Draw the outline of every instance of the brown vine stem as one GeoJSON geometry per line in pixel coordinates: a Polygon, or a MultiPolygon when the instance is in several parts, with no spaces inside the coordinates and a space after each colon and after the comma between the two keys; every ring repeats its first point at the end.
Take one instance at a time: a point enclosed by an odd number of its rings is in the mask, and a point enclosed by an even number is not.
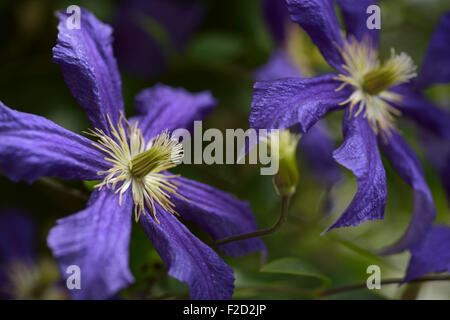
{"type": "Polygon", "coordinates": [[[280,287],[262,286],[258,286],[254,287],[250,286],[243,286],[241,287],[236,287],[236,290],[245,291],[255,291],[265,293],[278,293],[295,295],[306,296],[310,296],[314,295],[314,290],[301,289],[285,287],[280,287]]]}
{"type": "MultiPolygon", "coordinates": [[[[304,296],[315,296],[320,298],[346,292],[359,290],[363,289],[367,289],[367,284],[365,283],[363,284],[357,284],[338,287],[318,292],[317,289],[310,289],[312,290],[284,287],[254,286],[236,287],[236,290],[252,291],[263,292],[269,292],[281,293],[304,296]]],[[[428,276],[413,280],[407,283],[420,283],[432,281],[450,281],[450,275],[437,275],[435,276],[428,276]]],[[[398,278],[396,279],[389,279],[381,281],[381,285],[387,285],[398,284],[402,283],[403,279],[398,278]]]]}
{"type": "Polygon", "coordinates": [[[45,178],[40,178],[37,182],[53,190],[55,190],[77,199],[81,201],[87,201],[89,198],[89,194],[80,190],[64,184],[58,181],[51,178],[49,178],[43,177],[45,178]]]}
{"type": "MultiPolygon", "coordinates": [[[[325,290],[321,292],[318,296],[323,297],[332,295],[345,292],[358,290],[367,288],[367,283],[361,284],[356,284],[339,287],[334,288],[325,290]]],[[[415,283],[433,281],[450,281],[450,275],[436,275],[434,276],[430,276],[424,277],[409,281],[408,283],[415,283]]],[[[396,278],[394,279],[389,279],[381,281],[381,285],[401,284],[404,280],[400,278],[396,278]]]]}
{"type": "Polygon", "coordinates": [[[233,236],[216,241],[215,244],[217,246],[232,242],[244,240],[252,238],[260,237],[269,235],[275,232],[280,229],[280,227],[284,224],[287,219],[288,214],[288,209],[290,196],[283,196],[282,198],[280,214],[279,218],[275,225],[267,229],[264,229],[249,233],[233,236]]]}

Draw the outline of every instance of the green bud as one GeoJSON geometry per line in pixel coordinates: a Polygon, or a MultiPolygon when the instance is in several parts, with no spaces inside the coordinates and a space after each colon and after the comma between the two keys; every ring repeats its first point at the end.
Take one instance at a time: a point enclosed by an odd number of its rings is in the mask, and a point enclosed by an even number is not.
{"type": "Polygon", "coordinates": [[[280,130],[277,134],[273,133],[268,141],[272,144],[278,143],[278,154],[271,154],[273,161],[277,161],[277,156],[278,158],[279,168],[278,173],[273,176],[273,181],[274,187],[278,195],[283,196],[291,196],[295,191],[298,183],[299,177],[298,167],[296,155],[297,146],[301,135],[291,133],[289,130],[280,130]],[[278,134],[278,140],[276,137],[278,134]]]}

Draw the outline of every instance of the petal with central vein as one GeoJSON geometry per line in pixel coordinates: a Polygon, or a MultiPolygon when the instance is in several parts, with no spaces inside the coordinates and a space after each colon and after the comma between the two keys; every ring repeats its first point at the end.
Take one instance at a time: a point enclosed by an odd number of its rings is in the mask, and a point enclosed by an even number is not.
{"type": "Polygon", "coordinates": [[[191,93],[182,88],[173,88],[162,84],[158,84],[154,87],[145,89],[136,96],[136,108],[138,115],[132,118],[132,121],[139,121],[139,126],[142,130],[145,139],[150,139],[159,134],[166,129],[170,131],[177,129],[192,129],[194,121],[201,120],[209,114],[213,110],[216,105],[216,101],[209,92],[191,93]]]}
{"type": "Polygon", "coordinates": [[[57,221],[57,225],[51,229],[47,239],[47,242],[59,264],[61,272],[66,278],[70,276],[66,271],[68,266],[75,265],[79,267],[81,272],[81,290],[71,290],[72,297],[76,299],[106,299],[112,296],[121,289],[132,283],[134,279],[129,269],[129,246],[131,227],[131,215],[133,203],[131,192],[125,193],[122,200],[122,206],[118,204],[118,195],[106,188],[101,191],[94,190],[85,210],[57,221]]]}
{"type": "Polygon", "coordinates": [[[432,222],[435,218],[436,214],[436,210],[432,196],[428,186],[426,182],[423,170],[418,158],[414,152],[404,139],[398,133],[394,132],[387,142],[379,141],[384,153],[388,158],[394,168],[397,172],[414,190],[414,209],[412,214],[411,221],[405,233],[400,240],[388,248],[383,250],[383,254],[388,254],[397,253],[413,247],[423,240],[428,232],[432,222]]]}
{"type": "Polygon", "coordinates": [[[365,36],[370,37],[372,46],[377,48],[379,37],[379,29],[368,29],[367,24],[368,19],[372,15],[367,13],[367,10],[370,6],[378,4],[376,0],[336,0],[341,10],[342,16],[346,27],[347,35],[356,37],[359,41],[363,40],[365,36]]]}
{"type": "Polygon", "coordinates": [[[334,91],[341,85],[334,80],[335,74],[326,74],[312,78],[288,78],[269,81],[257,82],[254,87],[253,101],[251,107],[251,112],[249,120],[251,128],[282,129],[298,124],[302,133],[307,132],[318,120],[324,116],[327,112],[342,108],[339,104],[350,96],[346,88],[338,92],[334,91]]]}
{"type": "Polygon", "coordinates": [[[338,71],[343,72],[342,66],[344,62],[342,56],[337,47],[342,47],[342,39],[340,26],[335,12],[333,0],[285,0],[292,20],[300,25],[308,34],[313,42],[319,49],[324,57],[330,65],[338,71]]]}
{"type": "Polygon", "coordinates": [[[179,280],[188,284],[190,288],[190,298],[199,300],[226,299],[231,299],[234,287],[234,280],[233,271],[216,253],[197,238],[174,216],[170,213],[164,211],[156,204],[159,224],[149,215],[141,216],[140,222],[148,236],[152,241],[155,247],[162,259],[168,271],[169,275],[179,280]]]}
{"type": "Polygon", "coordinates": [[[344,143],[334,152],[333,156],[336,161],[353,172],[357,179],[358,189],[353,199],[350,204],[341,216],[326,230],[348,226],[355,226],[368,220],[383,219],[386,201],[387,191],[385,171],[381,159],[377,144],[377,139],[367,120],[361,115],[349,118],[348,109],[344,118],[344,143]]]}
{"type": "Polygon", "coordinates": [[[10,180],[17,181],[24,180],[30,183],[41,177],[50,177],[54,176],[66,179],[98,180],[97,172],[108,168],[108,163],[104,159],[105,155],[92,145],[92,141],[59,126],[49,120],[39,116],[13,110],[0,103],[0,169],[10,180]]]}
{"type": "Polygon", "coordinates": [[[92,13],[85,9],[81,9],[80,16],[81,20],[79,29],[68,27],[68,20],[71,16],[61,11],[56,14],[59,19],[57,44],[53,49],[53,59],[55,63],[61,65],[63,76],[72,94],[79,104],[85,111],[94,128],[99,128],[110,134],[110,127],[106,115],[109,115],[114,125],[118,123],[120,112],[124,110],[121,89],[121,81],[116,61],[113,54],[112,45],[112,31],[111,27],[99,21],[92,13]]]}

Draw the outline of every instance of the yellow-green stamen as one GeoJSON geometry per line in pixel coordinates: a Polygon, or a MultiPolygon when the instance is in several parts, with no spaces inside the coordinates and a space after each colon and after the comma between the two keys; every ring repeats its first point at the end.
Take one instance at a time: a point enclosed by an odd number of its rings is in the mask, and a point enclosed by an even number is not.
{"type": "Polygon", "coordinates": [[[139,220],[140,215],[146,213],[145,206],[150,211],[154,219],[159,223],[156,215],[155,202],[164,210],[176,215],[175,206],[170,199],[172,195],[184,198],[177,193],[177,183],[173,180],[178,175],[168,175],[162,172],[176,166],[181,160],[183,156],[182,146],[178,141],[171,138],[168,130],[163,132],[146,143],[137,122],[131,126],[122,114],[116,128],[108,116],[112,137],[108,136],[100,129],[88,132],[97,138],[98,142],[93,144],[108,156],[104,158],[113,165],[109,170],[98,172],[98,175],[104,176],[103,181],[94,187],[100,190],[105,186],[119,193],[119,205],[122,205],[122,196],[131,187],[134,204],[135,221],[139,220]]]}
{"type": "Polygon", "coordinates": [[[348,41],[344,41],[344,48],[340,49],[343,58],[345,63],[343,67],[347,72],[347,74],[340,74],[334,79],[343,83],[336,91],[343,89],[346,85],[351,85],[354,90],[348,99],[340,103],[340,105],[350,104],[350,116],[357,116],[364,111],[363,115],[368,121],[371,127],[376,134],[380,132],[390,134],[390,130],[395,129],[395,123],[393,115],[400,115],[400,111],[389,104],[392,103],[401,103],[402,97],[398,94],[387,90],[396,85],[407,82],[412,78],[416,76],[415,67],[410,57],[404,53],[397,55],[393,49],[392,49],[390,58],[382,64],[379,62],[377,50],[373,48],[369,40],[365,39],[360,42],[353,38],[348,41]],[[353,114],[354,107],[359,104],[358,110],[353,114]]]}
{"type": "Polygon", "coordinates": [[[149,144],[151,147],[147,150],[134,156],[131,161],[130,168],[132,174],[137,177],[143,178],[152,172],[167,170],[176,166],[183,157],[182,145],[176,140],[170,138],[169,133],[166,131],[151,140],[149,144]]]}

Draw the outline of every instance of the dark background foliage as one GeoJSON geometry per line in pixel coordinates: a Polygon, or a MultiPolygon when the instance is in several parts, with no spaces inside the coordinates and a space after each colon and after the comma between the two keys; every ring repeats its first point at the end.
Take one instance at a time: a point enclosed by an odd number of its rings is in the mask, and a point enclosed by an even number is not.
{"type": "MultiPolygon", "coordinates": [[[[324,187],[311,176],[305,163],[300,162],[300,186],[291,203],[288,223],[276,234],[265,238],[269,253],[268,261],[277,263],[261,269],[260,257],[256,252],[241,259],[223,258],[234,268],[237,277],[235,298],[279,298],[300,299],[313,297],[300,289],[316,288],[331,280],[333,286],[355,283],[365,283],[367,265],[376,264],[382,267],[382,278],[403,277],[409,253],[388,257],[377,257],[373,251],[396,240],[406,228],[412,207],[411,191],[386,162],[389,192],[386,212],[384,221],[367,222],[358,227],[335,230],[323,236],[319,235],[349,203],[356,189],[355,178],[343,169],[343,179],[330,191],[334,204],[329,215],[324,212],[324,187]],[[306,271],[318,276],[305,276],[306,271]]],[[[134,96],[142,89],[160,82],[173,86],[181,86],[193,91],[211,90],[220,104],[203,127],[228,128],[247,128],[253,84],[252,71],[265,63],[275,46],[263,19],[260,0],[198,1],[203,8],[203,17],[183,49],[175,53],[168,51],[164,58],[168,67],[147,77],[138,77],[122,71],[123,91],[127,113],[132,116],[134,96]]],[[[52,48],[55,44],[57,32],[54,12],[74,4],[84,6],[96,14],[100,20],[110,23],[118,13],[119,1],[31,0],[12,1],[0,0],[0,98],[5,105],[18,110],[42,115],[71,130],[80,133],[90,126],[82,110],[73,98],[64,82],[58,65],[52,63],[52,48]]],[[[0,175],[0,206],[16,206],[29,211],[39,224],[38,248],[40,257],[52,257],[45,240],[48,232],[57,219],[69,215],[84,208],[90,185],[77,181],[62,182],[56,179],[42,179],[31,185],[24,183],[13,183],[0,175]]],[[[382,14],[381,54],[387,56],[391,47],[407,52],[420,67],[428,40],[441,14],[450,8],[449,1],[396,0],[381,2],[382,14]]],[[[261,227],[269,226],[278,218],[279,199],[275,194],[269,177],[259,176],[259,167],[246,165],[221,166],[189,165],[177,170],[182,174],[230,192],[241,198],[249,200],[261,227]]],[[[187,286],[168,277],[159,257],[141,229],[134,227],[132,236],[130,262],[137,283],[120,293],[124,298],[187,298],[187,286]]],[[[360,290],[332,297],[357,299],[362,298],[378,299],[407,297],[431,298],[450,298],[450,287],[445,282],[421,285],[387,286],[378,291],[360,290]]],[[[421,156],[438,210],[438,222],[448,222],[448,206],[437,174],[424,159],[418,143],[414,126],[405,121],[402,125],[404,134],[421,156]]],[[[443,107],[450,107],[450,91],[448,86],[438,86],[428,92],[429,96],[443,107]]],[[[341,126],[342,113],[327,118],[338,146],[342,139],[341,126]]],[[[211,240],[192,224],[188,227],[207,243],[211,240]]],[[[311,65],[313,71],[324,71],[320,63],[311,65]]],[[[314,49],[307,40],[304,45],[314,53],[314,49]]]]}

